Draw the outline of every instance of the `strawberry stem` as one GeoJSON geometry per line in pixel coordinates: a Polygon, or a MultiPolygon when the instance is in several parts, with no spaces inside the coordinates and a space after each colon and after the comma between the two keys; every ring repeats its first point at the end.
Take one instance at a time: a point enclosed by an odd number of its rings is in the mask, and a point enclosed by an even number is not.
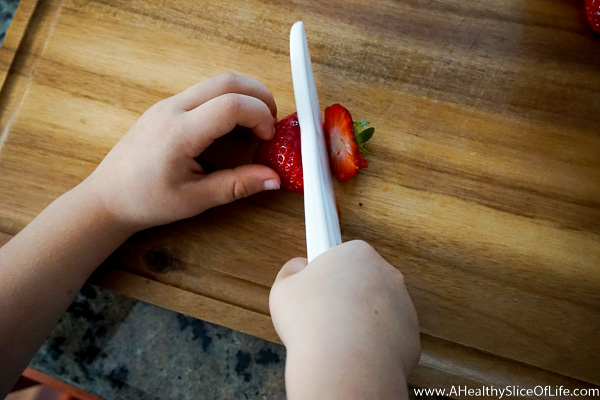
{"type": "Polygon", "coordinates": [[[374,133],[375,129],[373,126],[363,130],[363,128],[370,124],[369,122],[363,121],[358,121],[353,124],[354,132],[355,136],[355,140],[358,145],[359,150],[362,154],[370,156],[374,156],[376,155],[365,148],[365,143],[371,139],[374,133]]]}

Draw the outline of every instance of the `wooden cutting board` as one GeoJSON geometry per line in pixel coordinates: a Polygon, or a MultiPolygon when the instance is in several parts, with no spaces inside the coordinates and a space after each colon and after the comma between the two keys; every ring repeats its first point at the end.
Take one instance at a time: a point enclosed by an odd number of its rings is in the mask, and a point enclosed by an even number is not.
{"type": "MultiPolygon", "coordinates": [[[[288,37],[292,22],[304,20],[321,104],[343,103],[357,119],[368,119],[378,129],[370,147],[377,155],[353,181],[335,186],[344,240],[365,239],[404,274],[420,318],[424,354],[411,382],[423,386],[462,384],[590,386],[600,384],[600,38],[586,26],[582,1],[514,0],[469,2],[437,1],[228,1],[54,0],[39,2],[22,0],[20,9],[29,9],[24,39],[14,42],[14,58],[2,63],[6,78],[0,93],[0,230],[5,240],[18,232],[55,198],[81,181],[150,105],[204,79],[229,70],[263,81],[273,91],[281,118],[295,110],[289,64],[288,37]]],[[[305,254],[302,195],[282,191],[263,194],[206,212],[195,218],[142,232],[129,239],[103,266],[94,281],[128,295],[277,342],[268,311],[268,290],[283,262],[305,254]]],[[[223,160],[229,145],[252,147],[253,140],[240,131],[214,148],[213,160],[223,160]]]]}

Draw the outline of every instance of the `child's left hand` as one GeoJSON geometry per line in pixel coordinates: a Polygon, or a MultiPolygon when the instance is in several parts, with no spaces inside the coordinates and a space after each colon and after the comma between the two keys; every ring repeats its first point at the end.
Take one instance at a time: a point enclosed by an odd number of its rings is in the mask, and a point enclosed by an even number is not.
{"type": "Polygon", "coordinates": [[[0,399],[4,397],[93,270],[132,234],[139,230],[193,216],[211,207],[230,202],[263,190],[278,188],[280,181],[276,172],[264,165],[245,165],[232,169],[206,174],[195,159],[216,139],[239,125],[250,128],[262,139],[273,138],[276,106],[271,92],[259,81],[232,74],[224,74],[200,83],[151,107],[109,153],[95,171],[82,183],[54,201],[20,232],[0,249],[0,377],[0,399]]]}
{"type": "Polygon", "coordinates": [[[264,190],[279,188],[280,181],[276,172],[264,165],[245,165],[232,169],[205,174],[201,166],[195,159],[217,138],[229,132],[237,125],[249,128],[261,139],[270,140],[273,136],[277,110],[273,96],[263,84],[253,79],[233,74],[226,73],[199,83],[180,93],[157,103],[144,113],[140,119],[110,152],[94,172],[82,184],[91,194],[99,199],[111,216],[134,231],[194,216],[209,208],[236,200],[264,190]]]}

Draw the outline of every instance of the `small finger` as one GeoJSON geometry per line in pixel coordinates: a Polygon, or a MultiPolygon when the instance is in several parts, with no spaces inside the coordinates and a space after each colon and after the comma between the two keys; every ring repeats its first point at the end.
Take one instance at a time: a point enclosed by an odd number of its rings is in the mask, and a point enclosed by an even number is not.
{"type": "Polygon", "coordinates": [[[265,103],[269,109],[273,117],[277,117],[277,107],[272,93],[266,86],[257,80],[229,72],[207,79],[192,86],[182,92],[172,96],[169,100],[176,104],[176,106],[186,111],[191,110],[199,106],[212,99],[227,93],[234,93],[241,94],[257,98],[265,103]]]}
{"type": "Polygon", "coordinates": [[[216,139],[231,131],[238,125],[252,129],[257,136],[264,140],[272,140],[274,133],[274,119],[267,105],[257,98],[240,94],[228,93],[212,99],[200,106],[182,115],[183,134],[187,136],[187,143],[193,146],[195,153],[199,154],[216,139]]]}

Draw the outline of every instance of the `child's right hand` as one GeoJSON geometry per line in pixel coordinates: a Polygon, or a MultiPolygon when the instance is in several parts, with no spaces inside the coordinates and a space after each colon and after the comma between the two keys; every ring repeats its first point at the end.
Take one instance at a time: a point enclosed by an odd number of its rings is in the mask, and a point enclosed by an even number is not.
{"type": "Polygon", "coordinates": [[[342,398],[347,399],[358,398],[397,399],[406,396],[406,379],[418,362],[420,351],[419,331],[416,312],[405,286],[402,274],[387,262],[367,243],[360,241],[351,241],[335,247],[318,257],[309,264],[302,258],[292,259],[281,269],[272,288],[270,299],[271,314],[275,327],[287,350],[286,382],[288,398],[342,398]]]}

